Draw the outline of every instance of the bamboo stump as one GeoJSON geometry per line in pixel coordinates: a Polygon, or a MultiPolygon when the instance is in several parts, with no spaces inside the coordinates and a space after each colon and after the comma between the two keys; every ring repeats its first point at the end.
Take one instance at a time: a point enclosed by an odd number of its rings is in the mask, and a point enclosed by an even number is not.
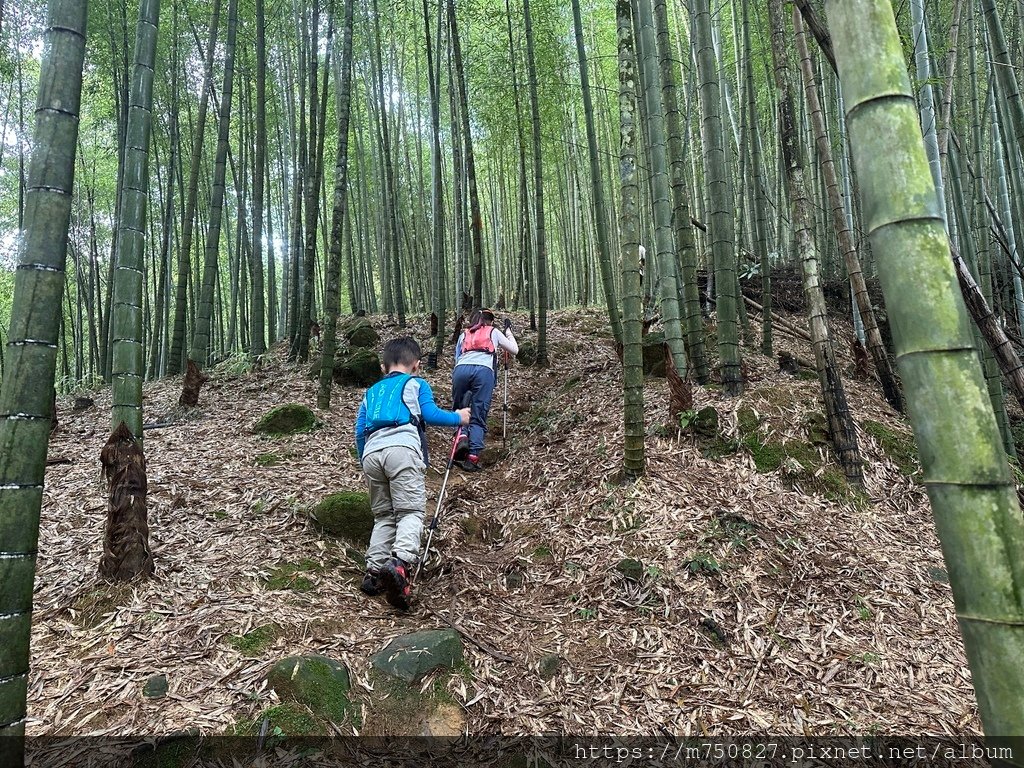
{"type": "Polygon", "coordinates": [[[100,459],[109,489],[108,512],[104,535],[104,551],[99,564],[99,575],[113,580],[126,581],[140,575],[148,576],[154,573],[154,564],[148,544],[147,487],[145,460],[141,444],[136,440],[123,421],[113,432],[101,452],[100,459]]]}
{"type": "Polygon", "coordinates": [[[183,384],[182,392],[179,399],[179,405],[185,407],[194,407],[198,404],[200,391],[203,384],[210,378],[202,372],[194,361],[190,359],[187,364],[187,368],[183,384]]]}

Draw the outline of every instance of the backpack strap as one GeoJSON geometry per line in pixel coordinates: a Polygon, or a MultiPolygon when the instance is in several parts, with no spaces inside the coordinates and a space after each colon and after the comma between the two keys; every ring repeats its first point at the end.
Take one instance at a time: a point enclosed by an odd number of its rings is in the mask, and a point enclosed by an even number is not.
{"type": "MultiPolygon", "coordinates": [[[[404,381],[397,387],[398,393],[399,403],[409,411],[409,423],[422,430],[422,418],[418,416],[414,416],[408,408],[404,401],[404,391],[413,377],[411,374],[403,373],[398,376],[404,377],[404,381]]],[[[390,428],[403,425],[394,425],[384,424],[371,429],[369,426],[364,427],[363,434],[365,440],[378,431],[385,428],[390,428]]],[[[387,377],[381,382],[386,381],[387,377]]]]}

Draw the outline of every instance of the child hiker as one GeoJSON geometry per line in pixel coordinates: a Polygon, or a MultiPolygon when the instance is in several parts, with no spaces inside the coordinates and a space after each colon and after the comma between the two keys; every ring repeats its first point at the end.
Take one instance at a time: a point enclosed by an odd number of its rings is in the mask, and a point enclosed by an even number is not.
{"type": "Polygon", "coordinates": [[[366,556],[367,570],[360,589],[371,597],[384,592],[389,603],[399,609],[408,610],[411,570],[420,557],[422,524],[426,507],[425,472],[427,462],[425,425],[454,427],[469,424],[471,410],[467,407],[454,412],[438,409],[429,383],[415,375],[420,369],[421,347],[411,336],[389,340],[383,347],[382,366],[385,377],[367,390],[360,406],[355,425],[356,446],[369,491],[371,507],[375,520],[366,556]]]}
{"type": "Polygon", "coordinates": [[[519,348],[511,329],[511,322],[506,320],[504,333],[493,327],[494,315],[489,309],[477,309],[471,315],[469,328],[461,334],[456,345],[455,356],[456,363],[453,373],[453,403],[462,405],[467,394],[471,397],[472,414],[468,440],[457,447],[455,457],[461,461],[460,466],[468,472],[480,470],[479,457],[482,452],[487,429],[487,417],[497,376],[497,350],[501,348],[513,355],[518,354],[519,348]]]}

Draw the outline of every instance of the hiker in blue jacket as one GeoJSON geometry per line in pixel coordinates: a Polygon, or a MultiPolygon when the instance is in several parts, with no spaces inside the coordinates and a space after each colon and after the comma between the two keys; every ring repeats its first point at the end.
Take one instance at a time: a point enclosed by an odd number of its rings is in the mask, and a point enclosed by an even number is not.
{"type": "Polygon", "coordinates": [[[455,356],[456,363],[453,373],[453,403],[462,404],[467,394],[471,399],[471,418],[468,438],[457,446],[455,456],[464,470],[473,472],[480,469],[479,457],[483,450],[487,427],[487,419],[494,387],[497,379],[497,359],[498,349],[502,349],[513,355],[518,354],[519,348],[511,329],[511,322],[506,320],[504,333],[493,327],[494,315],[490,309],[477,309],[471,315],[469,328],[460,335],[456,345],[455,356]]]}
{"type": "Polygon", "coordinates": [[[425,474],[427,457],[425,425],[453,427],[470,423],[470,408],[464,408],[451,412],[438,408],[428,382],[416,375],[420,367],[421,347],[411,336],[388,340],[383,349],[381,367],[386,376],[367,390],[360,406],[355,425],[356,447],[369,491],[371,508],[375,521],[366,555],[367,570],[360,589],[371,596],[385,592],[389,603],[403,611],[409,608],[410,577],[421,552],[421,536],[426,505],[425,474]]]}

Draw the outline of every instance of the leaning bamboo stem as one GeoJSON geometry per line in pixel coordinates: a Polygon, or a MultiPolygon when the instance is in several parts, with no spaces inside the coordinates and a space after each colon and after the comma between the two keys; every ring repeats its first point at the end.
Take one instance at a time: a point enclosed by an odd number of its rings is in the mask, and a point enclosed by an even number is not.
{"type": "MultiPolygon", "coordinates": [[[[886,0],[829,0],[827,8],[846,105],[851,144],[861,186],[865,225],[870,236],[891,318],[899,368],[946,564],[984,728],[990,738],[1024,734],[1024,710],[1020,705],[1020,691],[1024,689],[1024,532],[1024,526],[993,411],[975,355],[967,314],[955,281],[967,272],[959,262],[954,272],[940,208],[922,144],[922,134],[890,2],[886,0]]],[[[1020,752],[1011,764],[1024,765],[1020,752]]]]}

